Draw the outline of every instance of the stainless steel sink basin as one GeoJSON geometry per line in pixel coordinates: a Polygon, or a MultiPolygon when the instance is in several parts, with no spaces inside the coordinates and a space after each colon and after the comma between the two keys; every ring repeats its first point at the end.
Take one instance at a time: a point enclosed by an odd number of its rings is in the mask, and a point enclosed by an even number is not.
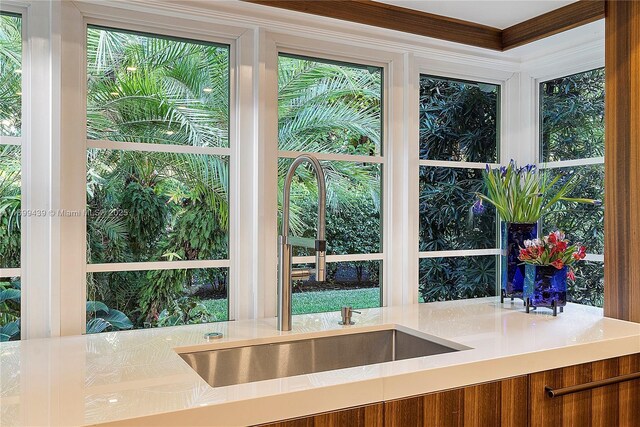
{"type": "Polygon", "coordinates": [[[206,381],[213,387],[217,387],[292,376],[426,356],[458,351],[467,348],[456,344],[425,336],[417,331],[395,327],[390,329],[337,335],[220,349],[180,354],[183,359],[206,381]]]}

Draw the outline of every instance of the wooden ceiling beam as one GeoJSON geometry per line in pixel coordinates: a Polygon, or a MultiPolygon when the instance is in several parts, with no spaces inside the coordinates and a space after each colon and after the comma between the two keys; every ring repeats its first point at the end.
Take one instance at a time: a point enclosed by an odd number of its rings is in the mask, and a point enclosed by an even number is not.
{"type": "Polygon", "coordinates": [[[444,40],[495,50],[502,50],[501,32],[499,29],[461,20],[423,12],[372,1],[340,0],[244,0],[248,2],[348,21],[444,40]]]}
{"type": "Polygon", "coordinates": [[[507,28],[502,31],[502,50],[507,50],[533,42],[595,21],[605,18],[605,0],[581,0],[512,26],[507,28]]]}
{"type": "Polygon", "coordinates": [[[384,28],[499,51],[515,48],[603,18],[605,13],[605,0],[582,0],[512,26],[503,30],[471,22],[368,0],[243,0],[247,2],[316,15],[384,28]]]}

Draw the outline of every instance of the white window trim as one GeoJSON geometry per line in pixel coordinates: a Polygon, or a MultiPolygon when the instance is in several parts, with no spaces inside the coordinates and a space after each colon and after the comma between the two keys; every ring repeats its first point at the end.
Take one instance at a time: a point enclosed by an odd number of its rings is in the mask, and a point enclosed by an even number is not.
{"type": "MultiPolygon", "coordinates": [[[[330,255],[326,255],[326,262],[329,263],[349,262],[366,261],[384,261],[384,253],[359,253],[357,254],[330,255]]],[[[294,256],[291,263],[296,264],[315,263],[315,256],[294,256]]]]}
{"type": "Polygon", "coordinates": [[[120,141],[102,140],[88,140],[86,141],[88,149],[104,149],[113,150],[136,151],[160,153],[193,154],[223,156],[230,156],[232,151],[231,148],[221,147],[209,147],[189,146],[170,144],[144,143],[136,143],[120,141]]]}
{"type": "MultiPolygon", "coordinates": [[[[85,17],[84,24],[84,31],[85,35],[89,26],[98,26],[115,30],[127,30],[146,33],[150,36],[161,35],[225,45],[229,46],[230,77],[229,110],[229,147],[195,147],[170,144],[136,143],[121,141],[97,140],[86,139],[86,149],[96,148],[101,149],[123,150],[168,153],[227,156],[229,160],[230,170],[229,218],[229,256],[234,250],[237,243],[233,238],[237,233],[236,208],[235,198],[239,187],[234,184],[237,159],[232,154],[237,145],[236,134],[237,113],[236,104],[236,69],[236,40],[229,38],[225,38],[208,34],[198,34],[181,30],[174,30],[152,26],[128,23],[102,18],[85,17]]],[[[219,259],[188,261],[167,261],[120,263],[86,263],[86,273],[130,271],[179,269],[210,268],[230,268],[227,286],[228,319],[234,321],[236,314],[232,309],[235,295],[231,295],[236,286],[236,279],[229,258],[219,259]]],[[[83,295],[86,300],[86,274],[83,289],[83,295]]],[[[85,38],[82,45],[86,52],[85,38]]],[[[86,64],[83,68],[86,74],[86,64]]]]}
{"type": "MultiPolygon", "coordinates": [[[[423,74],[436,78],[486,83],[495,85],[500,88],[500,98],[498,108],[498,150],[500,163],[490,163],[455,161],[433,160],[419,159],[418,166],[472,169],[485,169],[487,165],[493,168],[498,167],[508,161],[506,158],[509,154],[505,141],[513,139],[508,132],[515,127],[507,123],[508,120],[513,120],[515,115],[507,113],[507,106],[513,103],[519,95],[507,81],[513,77],[513,72],[496,69],[490,69],[482,67],[471,67],[465,64],[443,61],[430,61],[426,58],[420,58],[417,62],[417,79],[423,74]]],[[[418,262],[423,259],[492,256],[501,255],[499,244],[499,219],[496,219],[496,247],[487,249],[446,250],[428,251],[419,251],[417,256],[418,262]]],[[[419,193],[416,191],[414,204],[417,218],[419,218],[419,193]]],[[[500,285],[499,284],[500,266],[496,263],[496,293],[500,285]]],[[[416,294],[419,294],[419,269],[416,273],[416,294]]],[[[417,141],[415,149],[416,157],[419,157],[419,141],[417,141]]],[[[415,168],[414,173],[418,182],[419,169],[415,168]]],[[[417,228],[415,232],[417,242],[419,239],[417,228]]]]}
{"type": "Polygon", "coordinates": [[[141,262],[121,263],[100,263],[88,264],[86,269],[87,273],[119,272],[132,271],[174,270],[185,269],[198,269],[221,268],[230,268],[230,260],[226,259],[220,259],[218,260],[196,260],[174,261],[141,262]]]}
{"type": "MultiPolygon", "coordinates": [[[[263,318],[275,316],[275,270],[277,159],[280,154],[277,149],[277,51],[282,50],[327,58],[338,52],[344,62],[381,62],[385,67],[385,116],[383,206],[384,245],[382,254],[364,254],[365,258],[382,257],[384,305],[412,304],[418,301],[418,179],[418,98],[420,73],[470,80],[502,83],[500,164],[512,158],[523,164],[537,162],[537,79],[545,79],[595,68],[592,49],[604,43],[578,40],[570,55],[566,50],[545,56],[526,57],[514,51],[506,54],[361,25],[238,2],[193,3],[159,1],[102,3],[90,1],[52,2],[3,0],[2,10],[22,13],[28,48],[23,61],[23,207],[82,211],[87,206],[84,192],[86,159],[84,56],[85,21],[110,21],[113,27],[181,37],[234,44],[235,120],[231,125],[231,141],[236,141],[223,155],[230,155],[231,192],[230,215],[237,220],[230,230],[229,267],[229,319],[263,318]],[[36,70],[51,69],[51,73],[32,73],[36,70]]],[[[45,221],[24,220],[21,274],[23,281],[23,338],[79,334],[84,332],[86,279],[86,234],[83,218],[50,218],[45,221]]]]}
{"type": "Polygon", "coordinates": [[[0,268],[0,278],[5,278],[20,277],[21,275],[21,268],[0,268]]]}
{"type": "Polygon", "coordinates": [[[499,163],[487,163],[473,162],[455,161],[433,160],[422,159],[418,161],[420,166],[437,167],[453,168],[474,169],[485,169],[487,165],[491,168],[501,167],[499,163]]]}
{"type": "Polygon", "coordinates": [[[541,169],[550,169],[568,167],[584,166],[593,165],[599,165],[604,164],[604,157],[596,157],[592,158],[583,158],[579,159],[567,160],[548,162],[542,162],[537,165],[541,169]]]}
{"type": "Polygon", "coordinates": [[[493,248],[489,249],[480,249],[458,250],[425,251],[419,252],[419,259],[432,258],[444,258],[463,257],[486,256],[497,255],[501,255],[501,251],[500,248],[493,248]]]}
{"type": "MultiPolygon", "coordinates": [[[[604,67],[605,65],[604,39],[590,42],[584,45],[576,47],[566,52],[552,54],[537,60],[543,65],[537,65],[531,62],[527,65],[530,69],[531,80],[535,97],[534,121],[536,138],[534,147],[535,161],[540,169],[546,169],[604,164],[604,157],[600,157],[566,160],[550,162],[541,162],[540,144],[541,128],[540,109],[540,84],[547,81],[604,67]]],[[[587,253],[585,260],[595,262],[604,262],[604,254],[587,253]]]]}
{"type": "Polygon", "coordinates": [[[13,136],[0,136],[0,145],[17,146],[21,146],[23,138],[21,136],[17,137],[13,136]]]}
{"type": "MultiPolygon", "coordinates": [[[[73,166],[65,168],[65,179],[62,183],[61,195],[66,201],[61,200],[60,206],[72,211],[84,211],[86,204],[84,187],[86,183],[86,148],[98,148],[221,155],[230,157],[230,213],[231,217],[229,247],[230,254],[236,250],[237,234],[234,224],[238,207],[234,197],[238,190],[234,174],[238,171],[232,153],[237,149],[234,142],[237,134],[237,113],[235,104],[237,84],[235,77],[237,70],[234,47],[238,36],[246,31],[235,29],[230,30],[231,37],[221,38],[217,32],[212,36],[204,24],[194,26],[177,19],[160,19],[146,14],[130,15],[107,8],[93,8],[83,16],[73,5],[65,4],[63,18],[68,21],[62,28],[63,48],[73,46],[68,55],[60,54],[65,66],[62,77],[72,81],[72,74],[84,76],[86,72],[85,47],[87,25],[98,25],[119,29],[126,29],[230,45],[231,77],[230,148],[206,147],[185,147],[156,144],[123,143],[108,141],[87,141],[85,128],[86,92],[85,78],[77,76],[67,87],[76,89],[60,92],[62,105],[67,117],[62,123],[63,131],[68,130],[70,137],[61,137],[61,160],[73,166]],[[202,32],[188,32],[181,29],[188,28],[202,32]],[[80,137],[83,142],[82,146],[76,143],[80,137]],[[106,13],[107,19],[95,10],[106,13]],[[149,22],[154,22],[153,26],[145,25],[149,22]]],[[[84,334],[86,287],[86,272],[109,271],[130,271],[144,269],[228,267],[233,271],[229,259],[190,263],[180,262],[133,263],[107,265],[93,264],[87,266],[85,233],[86,217],[54,219],[59,222],[60,246],[74,248],[60,254],[61,272],[65,276],[59,283],[61,295],[67,295],[64,310],[60,310],[60,332],[51,331],[52,335],[84,334]]],[[[233,301],[236,279],[230,271],[229,284],[229,301],[233,301]]],[[[234,319],[233,307],[230,303],[229,319],[234,319]]]]}
{"type": "MultiPolygon", "coordinates": [[[[27,35],[26,27],[27,21],[26,14],[27,10],[25,8],[8,5],[3,4],[1,10],[4,12],[12,13],[20,15],[22,20],[22,75],[22,110],[21,108],[22,118],[21,136],[0,136],[0,148],[3,146],[14,146],[21,147],[21,159],[24,159],[25,124],[24,122],[26,114],[24,101],[28,93],[25,93],[25,84],[26,76],[29,72],[29,62],[27,57],[28,51],[26,33],[27,35]]],[[[24,255],[24,243],[25,239],[21,237],[21,260],[20,267],[14,268],[0,268],[0,278],[5,278],[22,277],[23,273],[24,260],[22,258],[24,255]]],[[[22,189],[25,185],[25,175],[22,170],[24,166],[24,160],[21,160],[21,194],[25,194],[22,189]]],[[[24,310],[23,299],[21,299],[21,317],[24,310]]],[[[23,336],[25,333],[21,331],[23,336]]]]}
{"type": "MultiPolygon", "coordinates": [[[[323,160],[350,161],[381,164],[383,168],[382,189],[382,210],[381,215],[383,231],[382,250],[379,254],[356,254],[352,260],[366,260],[368,256],[373,255],[378,259],[382,254],[381,301],[383,306],[407,303],[406,280],[398,281],[404,271],[399,258],[390,256],[396,247],[400,252],[405,245],[402,227],[405,216],[401,182],[408,182],[408,177],[403,176],[406,170],[402,150],[393,150],[389,148],[403,144],[403,132],[402,125],[407,119],[403,106],[405,94],[403,70],[404,56],[392,53],[320,40],[314,40],[277,33],[269,33],[269,37],[273,40],[272,49],[268,54],[275,68],[271,71],[277,78],[277,60],[280,53],[373,66],[382,68],[384,79],[382,99],[383,127],[381,156],[357,156],[341,154],[309,153],[323,160]],[[390,190],[396,182],[397,191],[390,190]],[[393,282],[397,283],[395,287],[388,286],[393,282]],[[400,282],[404,286],[397,286],[400,282]]],[[[272,131],[273,141],[268,147],[271,151],[271,177],[269,198],[273,201],[269,223],[262,225],[271,229],[269,235],[272,236],[274,246],[278,232],[277,226],[277,156],[291,158],[304,153],[280,151],[277,146],[277,117],[272,131]]],[[[275,285],[272,291],[265,291],[265,297],[272,299],[265,305],[265,315],[275,314],[275,285]]],[[[277,112],[277,83],[268,100],[272,109],[277,112]]],[[[275,250],[271,254],[271,263],[275,266],[277,260],[275,250]]],[[[275,277],[275,269],[267,277],[275,277]]]]}
{"type": "Polygon", "coordinates": [[[285,158],[294,159],[303,154],[309,154],[321,161],[340,161],[357,163],[361,163],[384,164],[384,156],[376,156],[354,155],[322,152],[300,151],[288,151],[278,150],[278,156],[281,158],[285,158]]]}

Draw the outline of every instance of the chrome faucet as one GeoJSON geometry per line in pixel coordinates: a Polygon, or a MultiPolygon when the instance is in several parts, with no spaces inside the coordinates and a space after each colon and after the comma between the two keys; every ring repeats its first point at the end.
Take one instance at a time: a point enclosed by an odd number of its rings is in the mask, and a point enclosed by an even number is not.
{"type": "Polygon", "coordinates": [[[296,246],[314,249],[316,253],[316,260],[315,269],[316,281],[321,282],[325,281],[326,273],[326,251],[325,228],[326,195],[325,178],[323,170],[318,160],[313,156],[304,154],[296,158],[289,168],[284,182],[283,195],[282,231],[278,241],[278,278],[277,291],[278,295],[277,318],[277,329],[283,331],[290,331],[292,320],[292,279],[303,280],[307,279],[314,272],[310,269],[292,269],[292,247],[296,246]],[[318,218],[316,239],[289,236],[290,196],[291,183],[296,170],[303,162],[308,162],[315,171],[318,189],[318,218]]]}

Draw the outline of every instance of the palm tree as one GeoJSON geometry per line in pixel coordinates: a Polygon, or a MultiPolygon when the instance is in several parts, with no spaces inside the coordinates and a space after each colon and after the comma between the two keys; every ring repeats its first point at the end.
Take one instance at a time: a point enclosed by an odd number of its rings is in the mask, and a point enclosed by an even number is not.
{"type": "MultiPolygon", "coordinates": [[[[382,74],[379,68],[365,67],[318,61],[306,58],[281,55],[279,59],[278,76],[279,149],[287,151],[325,152],[345,154],[376,155],[381,154],[381,80],[382,74]]],[[[348,212],[354,199],[353,192],[372,198],[377,208],[380,204],[381,171],[377,165],[357,162],[324,162],[328,193],[328,209],[334,213],[348,212]]],[[[301,205],[308,205],[310,199],[315,199],[315,179],[308,169],[301,173],[301,182],[305,188],[292,191],[291,226],[295,233],[304,234],[305,230],[313,229],[314,215],[301,209],[301,205]]],[[[279,187],[279,202],[280,206],[285,175],[291,160],[281,159],[278,165],[279,187]]]]}
{"type": "Polygon", "coordinates": [[[9,14],[0,14],[0,135],[11,136],[19,136],[21,127],[21,60],[22,54],[21,17],[9,14]]]}
{"type": "MultiPolygon", "coordinates": [[[[94,214],[88,220],[88,258],[93,262],[120,262],[171,259],[211,259],[227,257],[228,203],[228,159],[223,156],[102,150],[88,150],[87,196],[89,207],[94,214]],[[113,208],[120,208],[126,215],[112,215],[113,208]]],[[[186,42],[90,27],[88,31],[88,138],[117,141],[213,147],[228,147],[229,87],[229,49],[225,46],[186,42]]],[[[140,318],[149,318],[149,310],[159,308],[194,280],[191,270],[176,275],[170,272],[153,272],[137,276],[139,283],[118,294],[128,295],[131,288],[135,295],[125,297],[116,307],[132,312],[139,303],[142,310],[140,318]]],[[[116,298],[111,289],[119,286],[119,278],[111,275],[89,277],[91,299],[116,298]]]]}
{"type": "MultiPolygon", "coordinates": [[[[7,14],[0,14],[0,136],[19,136],[21,132],[21,55],[22,48],[21,25],[21,17],[7,14]]],[[[15,268],[20,266],[21,240],[20,234],[21,182],[21,147],[0,145],[0,268],[15,268]]],[[[20,338],[20,280],[16,278],[0,278],[0,341],[20,338]]]]}

